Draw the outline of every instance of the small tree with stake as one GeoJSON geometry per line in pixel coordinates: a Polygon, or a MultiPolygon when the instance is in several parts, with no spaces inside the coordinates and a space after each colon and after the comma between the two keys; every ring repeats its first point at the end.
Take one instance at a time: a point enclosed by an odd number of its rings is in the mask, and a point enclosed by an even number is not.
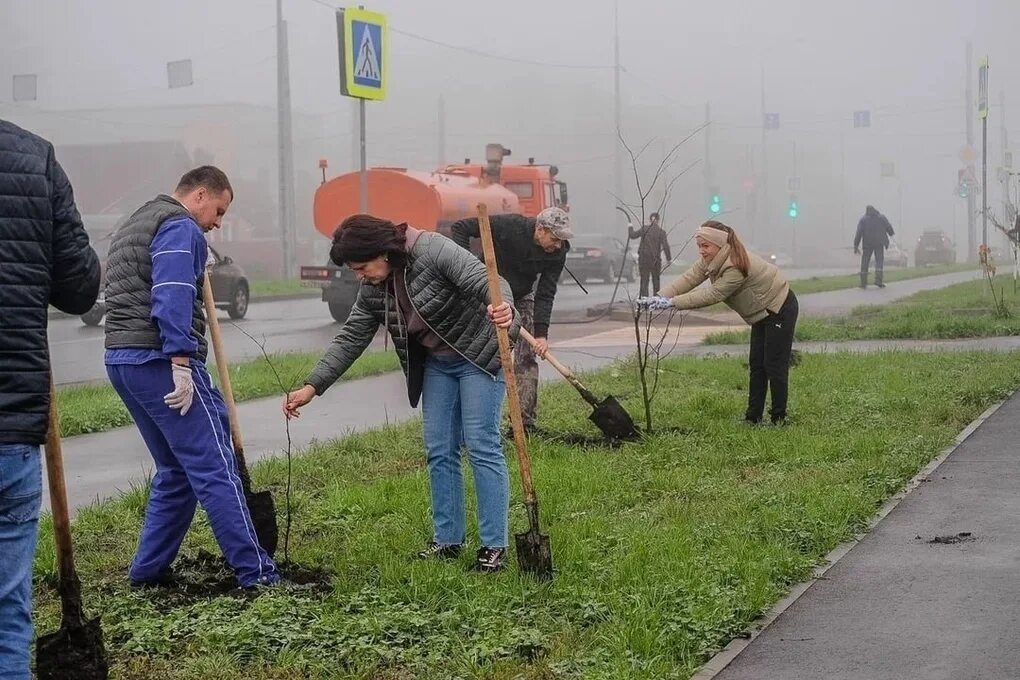
{"type": "MultiPolygon", "coordinates": [[[[661,361],[676,349],[685,317],[674,309],[645,311],[639,308],[631,298],[636,345],[636,360],[641,387],[645,419],[645,432],[651,433],[653,429],[652,405],[658,390],[661,361]]],[[[676,162],[682,146],[705,128],[702,124],[672,147],[656,165],[650,179],[644,180],[640,169],[641,159],[654,140],[650,140],[636,151],[625,139],[622,132],[618,131],[619,140],[629,155],[637,197],[634,202],[627,202],[622,197],[614,196],[619,204],[616,208],[628,217],[628,221],[645,224],[650,198],[658,186],[662,187],[661,197],[654,212],[661,214],[666,210],[677,181],[701,161],[694,161],[669,180],[665,180],[667,172],[676,162]]],[[[689,239],[680,250],[685,249],[689,239]]]]}

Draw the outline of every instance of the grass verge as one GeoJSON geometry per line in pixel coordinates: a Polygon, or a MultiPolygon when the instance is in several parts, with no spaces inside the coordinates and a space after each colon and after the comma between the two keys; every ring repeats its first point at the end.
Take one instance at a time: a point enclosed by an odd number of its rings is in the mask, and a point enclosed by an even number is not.
{"type": "MultiPolygon", "coordinates": [[[[110,384],[77,386],[58,389],[57,394],[61,433],[64,437],[105,431],[134,422],[110,384]]],[[[264,358],[231,365],[231,381],[237,402],[279,395],[281,391],[271,367],[264,358]]],[[[272,361],[285,384],[297,384],[306,376],[322,353],[288,353],[272,355],[272,361]]],[[[398,359],[393,352],[371,351],[361,356],[343,378],[347,380],[375,375],[399,369],[398,359]]],[[[209,370],[215,382],[220,382],[215,367],[210,365],[209,370]]]]}
{"type": "Polygon", "coordinates": [[[250,281],[250,295],[253,300],[266,297],[290,295],[302,295],[315,296],[321,294],[321,289],[302,286],[300,280],[282,279],[273,279],[269,280],[254,280],[250,281]]]}
{"type": "MultiPolygon", "coordinates": [[[[860,279],[858,274],[806,278],[794,280],[790,283],[798,295],[832,291],[858,287],[860,279]]],[[[884,281],[888,283],[972,270],[976,270],[976,265],[962,263],[954,265],[940,265],[936,266],[887,269],[884,272],[884,281]]]]}
{"type": "MultiPolygon", "coordinates": [[[[975,417],[1020,384],[1020,363],[996,353],[885,353],[868,357],[869,371],[860,371],[860,356],[808,354],[792,374],[791,422],[786,428],[749,428],[738,423],[746,401],[746,369],[738,359],[668,359],[655,408],[661,432],[617,450],[575,447],[533,438],[534,477],[542,504],[543,529],[550,534],[558,573],[548,584],[523,577],[514,563],[502,574],[485,576],[468,572],[469,554],[454,562],[421,562],[409,557],[432,533],[419,422],[395,426],[319,445],[294,461],[295,517],[290,555],[298,562],[331,575],[325,591],[288,584],[253,597],[234,595],[177,599],[127,587],[125,574],[142,521],[144,489],[80,512],[75,521],[76,550],[88,609],[101,615],[116,677],[129,680],[145,678],[243,680],[317,678],[400,679],[684,679],[802,579],[829,550],[864,527],[878,507],[975,417]]],[[[553,433],[592,433],[585,406],[567,385],[543,387],[541,424],[553,433]]],[[[50,527],[46,519],[35,565],[38,630],[54,630],[60,621],[50,527]]],[[[641,410],[632,368],[622,364],[584,379],[597,394],[613,390],[633,414],[641,410]]],[[[255,467],[256,488],[273,487],[280,498],[287,462],[269,461],[255,467]]],[[[201,515],[184,543],[183,555],[216,548],[207,523],[201,515]]],[[[527,526],[514,473],[511,529],[527,526]]],[[[471,520],[467,546],[478,545],[471,520]]]]}
{"type": "MultiPolygon", "coordinates": [[[[832,341],[874,339],[920,339],[924,340],[1008,336],[1020,334],[1020,292],[1014,290],[1012,275],[1000,275],[994,279],[995,295],[1004,301],[1005,313],[997,309],[986,280],[982,279],[962,283],[935,290],[923,291],[886,305],[868,305],[855,308],[846,316],[836,317],[804,318],[798,321],[796,335],[797,341],[832,341]]],[[[726,331],[710,334],[704,339],[704,345],[741,344],[748,342],[751,331],[745,329],[737,331],[726,331]]]]}

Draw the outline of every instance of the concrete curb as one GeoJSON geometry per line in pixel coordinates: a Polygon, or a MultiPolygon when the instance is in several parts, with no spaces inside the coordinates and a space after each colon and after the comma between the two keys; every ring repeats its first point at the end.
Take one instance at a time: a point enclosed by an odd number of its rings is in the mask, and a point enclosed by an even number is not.
{"type": "Polygon", "coordinates": [[[746,638],[735,638],[707,662],[692,676],[691,680],[712,680],[730,664],[763,632],[818,581],[823,579],[825,573],[857,545],[916,488],[935,472],[938,468],[965,440],[1014,394],[994,404],[973,421],[955,438],[954,442],[926,465],[906,483],[904,487],[887,501],[872,518],[865,531],[836,547],[825,556],[823,563],[814,569],[811,579],[795,586],[760,619],[754,624],[754,628],[746,638]]]}

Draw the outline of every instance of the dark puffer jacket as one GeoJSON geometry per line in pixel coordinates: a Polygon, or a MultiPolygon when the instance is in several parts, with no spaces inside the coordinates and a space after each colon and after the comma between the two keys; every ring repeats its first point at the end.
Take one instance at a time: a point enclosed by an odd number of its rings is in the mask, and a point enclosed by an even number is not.
{"type": "MultiPolygon", "coordinates": [[[[462,356],[493,376],[501,367],[496,332],[486,313],[489,297],[485,266],[469,252],[459,247],[448,238],[434,233],[421,233],[407,257],[405,280],[412,304],[429,327],[462,356]]],[[[321,395],[338,380],[370,344],[381,324],[386,324],[407,380],[409,401],[415,407],[420,399],[424,369],[425,352],[419,343],[407,339],[407,320],[402,318],[390,284],[380,287],[364,283],[360,288],[357,299],[347,320],[305,382],[315,388],[316,394],[321,395]]],[[[509,337],[516,339],[520,329],[520,320],[515,310],[509,337]]],[[[501,279],[501,289],[506,303],[512,300],[511,287],[501,279]]]]}
{"type": "Polygon", "coordinates": [[[48,425],[50,369],[47,338],[48,305],[75,315],[86,313],[95,303],[99,291],[100,269],[98,257],[91,247],[74,202],[71,185],[56,159],[50,143],[10,123],[0,120],[0,444],[42,444],[48,425]]]}
{"type": "MultiPolygon", "coordinates": [[[[139,208],[115,233],[112,240],[107,263],[106,286],[107,319],[105,325],[105,345],[107,349],[130,348],[143,348],[160,349],[163,345],[160,330],[152,315],[153,268],[150,247],[161,225],[172,218],[191,215],[186,208],[170,196],[160,195],[139,208]]],[[[193,301],[191,333],[198,345],[195,357],[204,363],[207,355],[206,325],[202,294],[198,293],[193,301]]],[[[196,283],[196,290],[201,291],[204,284],[204,274],[196,283]]]]}

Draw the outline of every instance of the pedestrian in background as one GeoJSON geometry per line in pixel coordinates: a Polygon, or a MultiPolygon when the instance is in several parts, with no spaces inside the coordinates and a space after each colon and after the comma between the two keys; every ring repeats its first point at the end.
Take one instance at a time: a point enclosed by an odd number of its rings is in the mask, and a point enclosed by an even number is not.
{"type": "Polygon", "coordinates": [[[657,211],[650,214],[650,223],[636,230],[632,227],[628,227],[628,239],[640,239],[638,249],[638,264],[640,280],[639,294],[643,297],[649,296],[649,281],[653,293],[660,289],[660,276],[663,268],[661,256],[665,255],[667,265],[672,259],[666,232],[660,227],[660,216],[657,211]]]}
{"type": "Polygon", "coordinates": [[[860,279],[859,287],[865,289],[867,284],[870,262],[873,255],[875,262],[875,285],[880,288],[885,288],[883,280],[884,258],[884,253],[890,242],[890,237],[894,235],[894,231],[889,221],[885,216],[872,206],[868,205],[864,214],[859,221],[854,240],[854,254],[861,254],[860,279]]]}

